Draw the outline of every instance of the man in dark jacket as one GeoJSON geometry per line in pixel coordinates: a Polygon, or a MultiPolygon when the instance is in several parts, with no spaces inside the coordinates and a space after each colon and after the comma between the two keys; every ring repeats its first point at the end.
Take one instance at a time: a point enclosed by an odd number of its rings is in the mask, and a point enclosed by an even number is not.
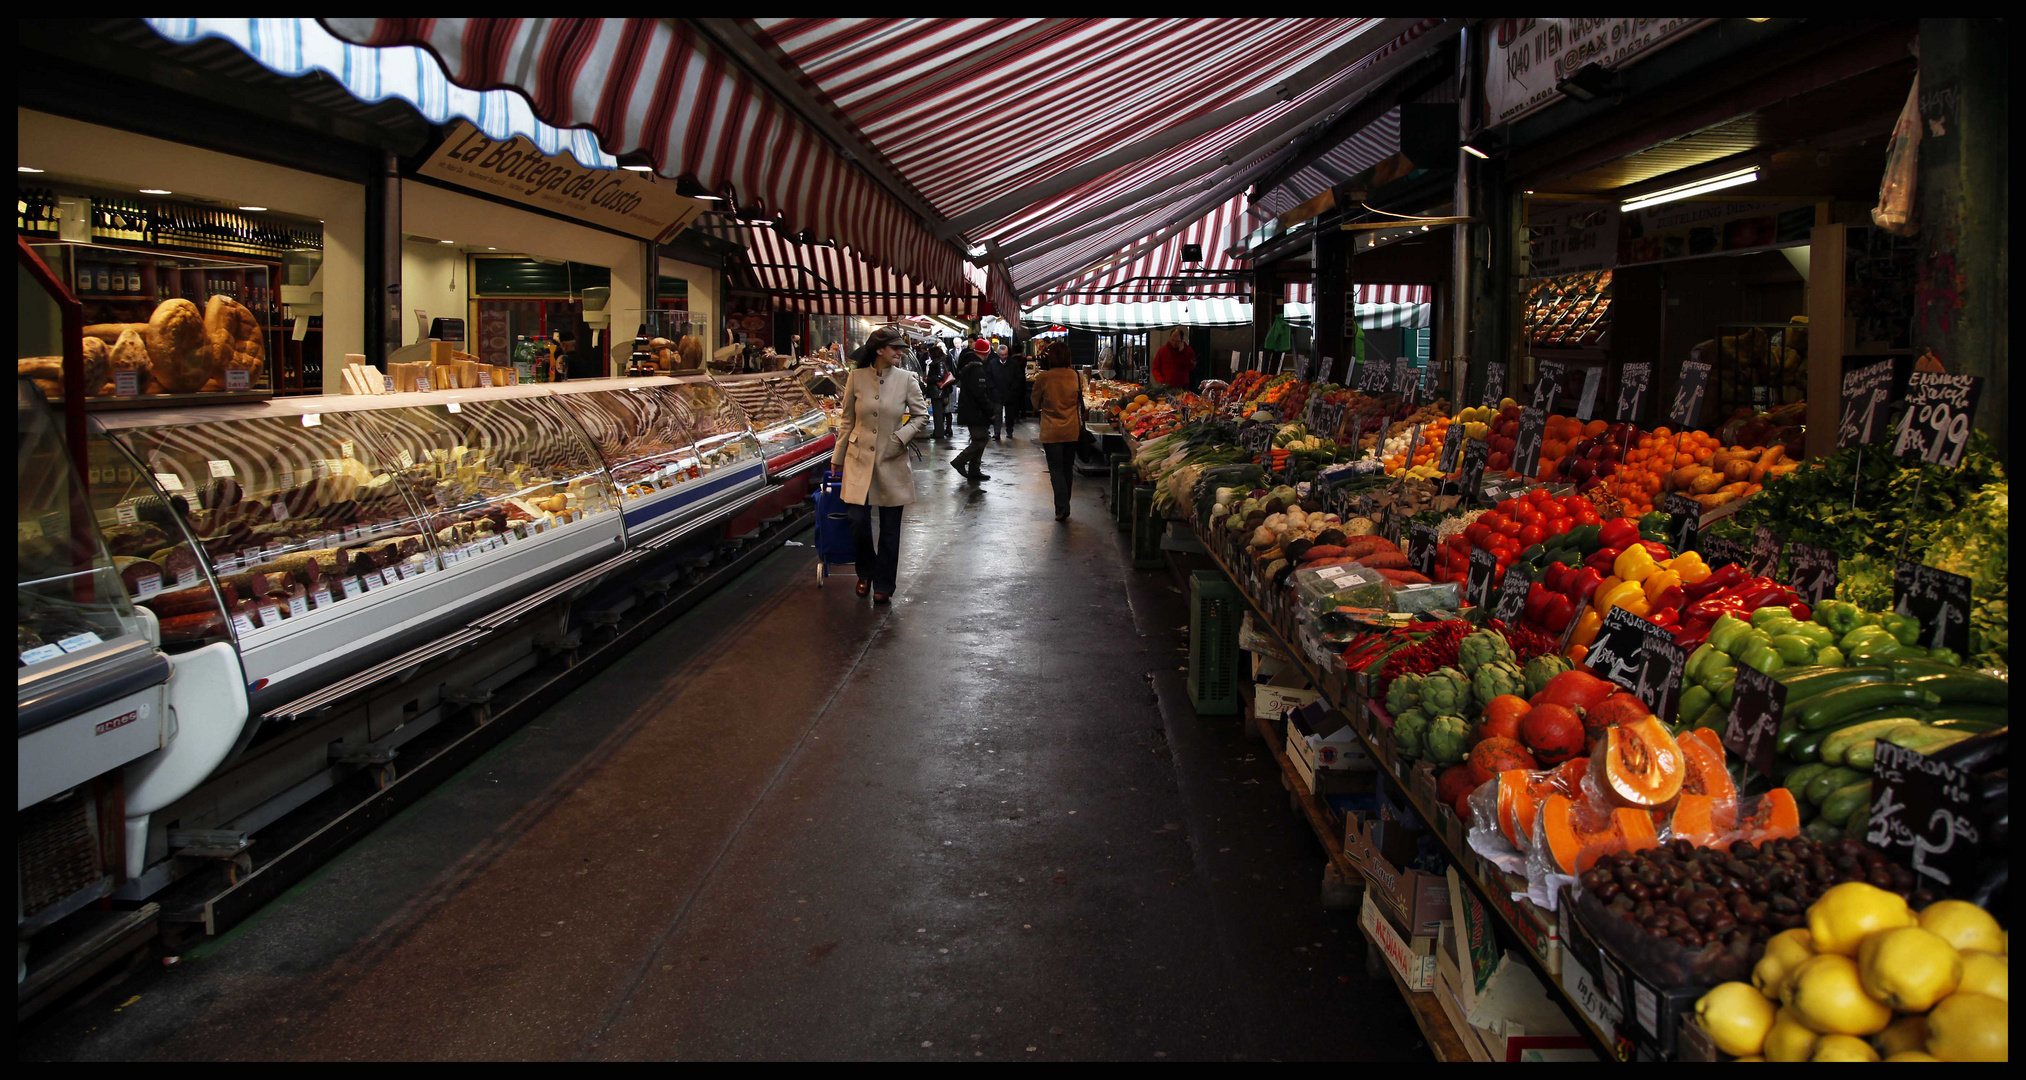
{"type": "Polygon", "coordinates": [[[983,453],[988,431],[998,411],[987,377],[985,357],[990,353],[990,345],[980,338],[963,356],[957,375],[958,383],[957,421],[969,430],[970,443],[951,460],[951,467],[972,483],[990,480],[989,476],[981,472],[979,463],[983,453]]]}
{"type": "Polygon", "coordinates": [[[950,439],[952,435],[952,422],[949,409],[950,387],[943,385],[947,376],[953,375],[952,359],[940,345],[932,344],[927,347],[929,360],[924,380],[924,393],[932,411],[932,439],[950,439]]]}
{"type": "Polygon", "coordinates": [[[985,362],[986,372],[1000,410],[992,417],[993,440],[998,441],[1003,426],[1004,437],[1010,442],[1014,433],[1014,426],[1019,416],[1025,389],[1025,368],[1020,359],[1009,355],[1007,346],[1000,343],[985,362]]]}

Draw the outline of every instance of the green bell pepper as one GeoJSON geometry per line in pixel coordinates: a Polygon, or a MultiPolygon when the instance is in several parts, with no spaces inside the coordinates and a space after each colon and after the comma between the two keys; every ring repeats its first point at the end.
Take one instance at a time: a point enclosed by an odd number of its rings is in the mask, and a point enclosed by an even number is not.
{"type": "Polygon", "coordinates": [[[1601,549],[1601,525],[1585,525],[1571,529],[1565,536],[1565,540],[1579,549],[1586,557],[1601,549]]]}
{"type": "Polygon", "coordinates": [[[1750,631],[1749,623],[1733,614],[1726,612],[1712,624],[1705,641],[1719,651],[1734,656],[1741,638],[1750,631]]]}
{"type": "Polygon", "coordinates": [[[1773,637],[1800,633],[1802,627],[1808,625],[1788,615],[1787,617],[1778,617],[1760,622],[1754,622],[1754,628],[1761,630],[1773,637]]]}
{"type": "Polygon", "coordinates": [[[1818,666],[1827,667],[1843,667],[1849,665],[1843,650],[1833,645],[1829,645],[1822,648],[1817,652],[1815,661],[1818,666]]]}
{"type": "Polygon", "coordinates": [[[1888,635],[1881,640],[1873,640],[1848,649],[1847,655],[1852,665],[1869,665],[1878,663],[1889,657],[1900,656],[1925,655],[1925,651],[1916,646],[1908,646],[1902,645],[1888,635]]]}
{"type": "Polygon", "coordinates": [[[1811,663],[1818,648],[1812,640],[1797,634],[1775,634],[1770,643],[1784,663],[1788,665],[1799,665],[1811,663]]]}
{"type": "Polygon", "coordinates": [[[1812,641],[1820,648],[1835,646],[1838,637],[1833,631],[1819,623],[1813,622],[1798,622],[1797,628],[1791,631],[1812,641]]]}
{"type": "Polygon", "coordinates": [[[1890,631],[1878,626],[1864,625],[1855,628],[1842,635],[1837,644],[1849,655],[1864,646],[1884,642],[1897,642],[1890,631]]]}
{"type": "Polygon", "coordinates": [[[1762,627],[1771,620],[1777,618],[1794,618],[1791,608],[1784,606],[1767,606],[1754,609],[1750,615],[1750,624],[1755,627],[1762,627]]]}
{"type": "Polygon", "coordinates": [[[1920,627],[1917,621],[1907,616],[1889,612],[1881,615],[1881,627],[1889,632],[1894,640],[1904,646],[1912,646],[1918,643],[1920,627]]]}
{"type": "Polygon", "coordinates": [[[1735,676],[1735,661],[1727,655],[1718,653],[1705,663],[1699,677],[1694,680],[1694,684],[1714,693],[1722,679],[1735,676]]]}
{"type": "Polygon", "coordinates": [[[1698,682],[1711,657],[1720,653],[1706,641],[1692,652],[1686,663],[1684,670],[1684,677],[1691,682],[1698,682]]]}
{"type": "Polygon", "coordinates": [[[1754,641],[1737,658],[1739,664],[1769,674],[1782,669],[1786,666],[1781,654],[1769,641],[1763,642],[1754,641]]]}
{"type": "Polygon", "coordinates": [[[1832,599],[1825,599],[1813,609],[1812,617],[1839,637],[1858,626],[1861,610],[1853,603],[1832,599]]]}
{"type": "Polygon", "coordinates": [[[1733,702],[1735,688],[1736,668],[1727,668],[1715,676],[1708,688],[1723,709],[1728,710],[1733,702]]]}
{"type": "Polygon", "coordinates": [[[1697,717],[1714,701],[1714,696],[1706,689],[1699,685],[1690,685],[1682,693],[1679,700],[1679,711],[1677,715],[1681,717],[1697,717]]]}
{"type": "Polygon", "coordinates": [[[1950,665],[1960,666],[1962,662],[1960,655],[1953,650],[1942,647],[1934,647],[1927,650],[1928,658],[1937,662],[1950,665]]]}

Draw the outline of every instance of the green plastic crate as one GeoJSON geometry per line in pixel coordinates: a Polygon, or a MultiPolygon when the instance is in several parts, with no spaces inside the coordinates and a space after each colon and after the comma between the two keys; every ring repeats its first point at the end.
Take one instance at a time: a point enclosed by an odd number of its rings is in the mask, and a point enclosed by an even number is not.
{"type": "Polygon", "coordinates": [[[1237,587],[1217,571],[1194,571],[1190,576],[1190,619],[1189,666],[1186,683],[1190,701],[1199,715],[1227,716],[1240,714],[1238,633],[1242,617],[1243,602],[1237,587]]]}
{"type": "Polygon", "coordinates": [[[1161,546],[1161,538],[1167,526],[1165,516],[1153,508],[1154,487],[1150,485],[1135,487],[1132,492],[1131,541],[1134,568],[1138,570],[1160,570],[1166,565],[1161,546]]]}

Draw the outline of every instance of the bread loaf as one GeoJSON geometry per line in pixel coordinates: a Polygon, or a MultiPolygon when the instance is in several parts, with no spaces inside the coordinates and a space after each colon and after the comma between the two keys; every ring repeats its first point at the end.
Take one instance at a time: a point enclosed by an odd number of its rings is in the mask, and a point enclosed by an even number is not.
{"type": "Polygon", "coordinates": [[[106,343],[95,337],[83,338],[84,384],[88,396],[99,394],[107,382],[110,350],[106,343]]]}
{"type": "Polygon", "coordinates": [[[206,332],[203,316],[194,303],[180,298],[165,301],[158,305],[147,325],[144,338],[153,377],[165,391],[172,393],[189,393],[199,391],[214,375],[215,358],[212,343],[206,332]]]}
{"type": "Polygon", "coordinates": [[[214,354],[215,364],[211,377],[220,381],[227,389],[231,388],[225,374],[236,369],[248,372],[248,387],[259,385],[265,358],[265,349],[261,327],[251,311],[231,298],[214,294],[208,301],[204,315],[204,328],[214,354]]]}
{"type": "Polygon", "coordinates": [[[141,334],[145,332],[149,324],[143,321],[135,323],[114,323],[88,324],[83,329],[84,336],[88,338],[96,338],[107,344],[113,344],[126,332],[141,334]]]}
{"type": "MultiPolygon", "coordinates": [[[[150,380],[151,363],[141,331],[129,329],[122,332],[107,352],[109,379],[114,378],[122,371],[132,371],[136,373],[136,393],[150,380]]],[[[98,340],[89,337],[88,342],[98,340]]]]}

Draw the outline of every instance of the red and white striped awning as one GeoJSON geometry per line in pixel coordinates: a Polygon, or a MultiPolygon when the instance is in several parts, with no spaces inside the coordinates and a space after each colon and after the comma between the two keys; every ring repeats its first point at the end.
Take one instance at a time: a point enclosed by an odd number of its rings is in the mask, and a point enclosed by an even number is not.
{"type": "Polygon", "coordinates": [[[1107,265],[1103,265],[1036,299],[1038,304],[1132,303],[1168,299],[1174,296],[1190,297],[1237,294],[1246,288],[1237,281],[1212,281],[1195,285],[1188,279],[1241,271],[1245,265],[1225,253],[1247,234],[1242,193],[1185,229],[1134,258],[1122,258],[1107,265]],[[1184,261],[1183,247],[1190,244],[1201,245],[1201,260],[1193,262],[1184,261]],[[1182,293],[1170,293],[1170,284],[1182,286],[1182,293]]]}
{"type": "Polygon", "coordinates": [[[894,318],[939,315],[971,320],[982,315],[984,272],[968,267],[965,291],[952,297],[931,285],[917,285],[909,277],[871,263],[848,248],[794,243],[766,227],[738,225],[716,231],[746,248],[750,273],[760,288],[768,293],[773,310],[828,315],[861,315],[894,318]]]}

